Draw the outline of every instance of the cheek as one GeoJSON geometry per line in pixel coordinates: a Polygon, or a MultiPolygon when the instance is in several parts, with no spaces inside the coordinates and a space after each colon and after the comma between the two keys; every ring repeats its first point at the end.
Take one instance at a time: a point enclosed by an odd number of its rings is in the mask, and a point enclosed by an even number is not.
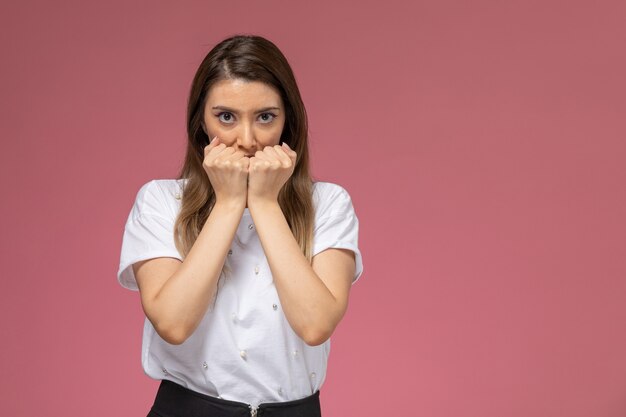
{"type": "Polygon", "coordinates": [[[282,129],[279,125],[270,129],[265,129],[257,133],[257,137],[259,141],[265,145],[275,145],[279,144],[282,132],[282,129]]]}
{"type": "Polygon", "coordinates": [[[279,142],[281,137],[283,134],[286,126],[285,125],[285,124],[283,119],[283,123],[279,125],[278,124],[274,130],[273,128],[273,134],[277,141],[279,142]]]}
{"type": "Polygon", "coordinates": [[[224,143],[228,145],[235,140],[235,134],[233,130],[224,128],[221,124],[211,123],[210,122],[205,124],[207,130],[207,134],[210,140],[217,136],[224,143]]]}

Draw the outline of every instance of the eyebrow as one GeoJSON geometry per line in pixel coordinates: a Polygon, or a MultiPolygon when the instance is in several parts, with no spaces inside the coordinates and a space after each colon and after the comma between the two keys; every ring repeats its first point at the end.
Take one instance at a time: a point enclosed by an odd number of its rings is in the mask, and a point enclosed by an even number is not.
{"type": "MultiPolygon", "coordinates": [[[[221,110],[230,112],[234,113],[238,113],[238,111],[234,109],[224,106],[213,106],[212,109],[217,110],[221,110]]],[[[266,107],[256,111],[255,113],[261,113],[266,112],[270,110],[278,110],[279,112],[280,108],[278,107],[266,107]]]]}

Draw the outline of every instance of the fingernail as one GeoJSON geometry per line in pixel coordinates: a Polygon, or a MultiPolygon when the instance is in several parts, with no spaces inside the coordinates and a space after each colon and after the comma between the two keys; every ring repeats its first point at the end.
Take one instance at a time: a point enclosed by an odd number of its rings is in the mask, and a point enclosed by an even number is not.
{"type": "Polygon", "coordinates": [[[217,136],[215,136],[211,141],[210,143],[212,144],[213,143],[217,140],[217,136]]]}
{"type": "Polygon", "coordinates": [[[288,149],[291,149],[287,143],[286,142],[282,142],[282,145],[286,146],[288,149]]]}

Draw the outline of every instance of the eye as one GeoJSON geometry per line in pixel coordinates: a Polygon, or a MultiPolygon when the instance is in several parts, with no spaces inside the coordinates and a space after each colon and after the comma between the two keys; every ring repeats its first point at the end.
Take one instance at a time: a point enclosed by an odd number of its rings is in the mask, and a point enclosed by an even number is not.
{"type": "Polygon", "coordinates": [[[259,117],[262,123],[269,123],[273,121],[276,116],[275,114],[271,113],[262,113],[259,117]]]}
{"type": "Polygon", "coordinates": [[[217,115],[218,119],[223,123],[230,124],[233,122],[234,116],[229,112],[222,112],[218,114],[217,115]]]}

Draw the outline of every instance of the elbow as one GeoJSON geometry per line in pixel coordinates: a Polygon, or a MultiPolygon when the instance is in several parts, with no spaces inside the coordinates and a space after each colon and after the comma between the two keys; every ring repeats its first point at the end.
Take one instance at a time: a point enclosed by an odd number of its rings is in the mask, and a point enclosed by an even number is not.
{"type": "Polygon", "coordinates": [[[319,318],[318,319],[309,321],[308,325],[301,327],[298,333],[302,340],[309,346],[317,346],[326,342],[334,332],[343,315],[344,310],[331,317],[319,318]]]}
{"type": "Polygon", "coordinates": [[[191,336],[191,332],[187,331],[183,326],[154,326],[155,330],[160,337],[166,342],[172,345],[181,345],[191,336]]]}
{"type": "Polygon", "coordinates": [[[147,310],[144,308],[145,315],[160,338],[169,344],[174,345],[181,345],[191,336],[195,329],[188,324],[181,320],[174,320],[166,314],[157,315],[151,314],[154,310],[147,310]]]}
{"type": "Polygon", "coordinates": [[[188,338],[189,337],[179,332],[170,332],[168,333],[159,333],[159,334],[163,340],[172,345],[180,345],[184,343],[188,338]]]}
{"type": "Polygon", "coordinates": [[[302,334],[301,337],[306,344],[310,346],[317,346],[322,344],[326,342],[330,337],[333,331],[329,329],[321,329],[310,329],[302,334]]]}

